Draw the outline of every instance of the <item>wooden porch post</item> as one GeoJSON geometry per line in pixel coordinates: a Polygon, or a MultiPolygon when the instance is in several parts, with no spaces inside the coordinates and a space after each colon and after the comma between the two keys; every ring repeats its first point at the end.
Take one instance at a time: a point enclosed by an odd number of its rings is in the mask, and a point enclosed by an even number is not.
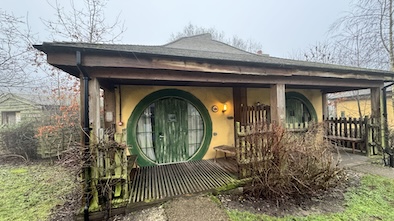
{"type": "Polygon", "coordinates": [[[279,125],[284,126],[285,126],[286,118],[286,111],[285,90],[285,85],[283,84],[277,84],[275,85],[271,85],[270,97],[271,111],[271,118],[272,122],[278,123],[279,125]]]}
{"type": "Polygon", "coordinates": [[[114,129],[115,124],[116,112],[116,104],[115,90],[113,89],[109,89],[105,88],[104,91],[104,120],[105,128],[108,129],[114,129]]]}
{"type": "Polygon", "coordinates": [[[372,146],[372,149],[369,149],[368,144],[369,143],[377,143],[382,144],[382,138],[383,136],[381,122],[381,91],[380,87],[373,87],[375,88],[370,88],[371,94],[371,116],[374,120],[373,122],[379,126],[375,127],[372,125],[371,129],[375,129],[378,131],[374,131],[375,134],[378,133],[377,136],[372,137],[372,131],[368,131],[369,135],[369,140],[367,144],[367,153],[368,155],[373,154],[379,151],[379,147],[377,146],[372,146]]]}
{"type": "Polygon", "coordinates": [[[380,122],[381,110],[380,99],[381,95],[381,91],[379,87],[373,87],[375,88],[370,88],[371,92],[371,117],[374,118],[379,119],[379,123],[380,122]]]}
{"type": "Polygon", "coordinates": [[[247,89],[243,87],[233,87],[233,94],[234,112],[234,122],[241,122],[241,106],[247,106],[247,89]]]}
{"type": "Polygon", "coordinates": [[[323,116],[323,121],[329,117],[328,104],[328,100],[327,95],[328,94],[324,93],[322,95],[322,104],[323,112],[322,110],[323,116]]]}
{"type": "Polygon", "coordinates": [[[89,82],[89,116],[91,131],[91,140],[94,141],[92,140],[98,141],[99,139],[99,134],[100,136],[99,129],[101,128],[100,113],[100,86],[99,82],[97,78],[92,78],[89,82]]]}

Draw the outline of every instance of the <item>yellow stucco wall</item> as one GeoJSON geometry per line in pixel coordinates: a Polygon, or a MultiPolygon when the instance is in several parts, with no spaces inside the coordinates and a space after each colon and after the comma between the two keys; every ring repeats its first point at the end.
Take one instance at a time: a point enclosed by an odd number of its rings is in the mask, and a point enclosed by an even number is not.
{"type": "MultiPolygon", "coordinates": [[[[233,103],[232,88],[202,87],[178,87],[156,86],[121,86],[121,109],[122,115],[120,120],[119,105],[116,108],[116,122],[123,122],[122,126],[116,125],[116,133],[122,133],[122,130],[126,129],[128,120],[137,104],[146,96],[156,91],[163,89],[178,89],[186,91],[192,94],[202,102],[208,111],[212,121],[212,139],[208,150],[203,159],[210,159],[215,157],[215,152],[212,147],[223,145],[234,145],[234,121],[232,118],[228,119],[228,117],[233,117],[234,112],[233,103]],[[216,105],[220,108],[218,112],[214,113],[211,109],[212,105],[216,105]],[[221,110],[225,102],[227,106],[227,111],[223,114],[221,110]]],[[[248,105],[253,105],[257,102],[270,105],[270,88],[251,88],[247,90],[248,101],[248,105]]],[[[317,90],[286,90],[286,92],[294,91],[303,94],[313,105],[318,116],[318,120],[321,121],[322,115],[322,102],[321,93],[317,90]]],[[[119,94],[117,90],[116,97],[118,105],[119,103],[119,94]]],[[[220,152],[219,157],[223,155],[220,152]]]]}
{"type": "MultiPolygon", "coordinates": [[[[360,117],[358,109],[358,104],[356,100],[354,99],[350,99],[348,100],[339,100],[335,101],[336,109],[336,115],[337,117],[341,117],[341,113],[344,112],[344,117],[348,118],[350,117],[354,118],[358,118],[360,117]]],[[[371,103],[370,99],[361,99],[360,102],[360,109],[363,117],[366,116],[370,116],[371,112],[371,103]]],[[[393,102],[390,96],[387,100],[388,123],[388,124],[390,128],[394,128],[394,121],[393,106],[393,102]]]]}

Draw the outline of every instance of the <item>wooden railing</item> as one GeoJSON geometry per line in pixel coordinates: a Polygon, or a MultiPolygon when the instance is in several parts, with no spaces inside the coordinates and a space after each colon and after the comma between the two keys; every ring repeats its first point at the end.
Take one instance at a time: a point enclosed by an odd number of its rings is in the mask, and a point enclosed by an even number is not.
{"type": "Polygon", "coordinates": [[[240,125],[244,126],[249,125],[255,123],[265,122],[268,123],[271,121],[270,112],[270,106],[266,105],[259,105],[257,106],[241,106],[241,114],[240,125]]]}
{"type": "Polygon", "coordinates": [[[381,134],[380,123],[378,119],[365,117],[366,118],[329,118],[324,121],[326,129],[326,138],[331,140],[337,144],[344,147],[351,148],[354,150],[365,151],[369,155],[377,153],[381,142],[381,134]]]}
{"type": "Polygon", "coordinates": [[[272,157],[272,153],[270,153],[270,145],[274,142],[272,134],[272,124],[258,123],[250,124],[247,126],[241,126],[240,122],[236,122],[236,159],[238,166],[238,174],[239,178],[243,178],[252,176],[256,168],[254,168],[258,163],[266,160],[271,157],[272,157]]]}

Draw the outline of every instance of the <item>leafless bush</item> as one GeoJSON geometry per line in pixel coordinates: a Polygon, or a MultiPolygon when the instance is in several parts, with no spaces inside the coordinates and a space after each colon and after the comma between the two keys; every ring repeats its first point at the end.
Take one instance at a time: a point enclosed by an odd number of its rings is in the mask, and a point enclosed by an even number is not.
{"type": "Polygon", "coordinates": [[[10,156],[20,156],[26,160],[33,159],[37,159],[37,149],[38,143],[35,137],[35,128],[32,123],[26,122],[27,123],[22,123],[14,125],[10,125],[6,127],[0,129],[0,145],[3,149],[2,152],[4,152],[10,156]]]}
{"type": "MultiPolygon", "coordinates": [[[[318,190],[327,189],[336,185],[340,182],[343,176],[341,176],[342,171],[332,157],[331,144],[323,139],[324,131],[322,126],[315,126],[305,133],[296,133],[286,132],[282,127],[273,127],[268,144],[264,146],[269,148],[261,154],[265,155],[264,160],[255,163],[252,180],[248,186],[244,189],[256,197],[268,198],[282,200],[288,199],[290,197],[296,197],[314,194],[318,190]]],[[[252,143],[258,140],[258,133],[247,140],[252,143]]]]}

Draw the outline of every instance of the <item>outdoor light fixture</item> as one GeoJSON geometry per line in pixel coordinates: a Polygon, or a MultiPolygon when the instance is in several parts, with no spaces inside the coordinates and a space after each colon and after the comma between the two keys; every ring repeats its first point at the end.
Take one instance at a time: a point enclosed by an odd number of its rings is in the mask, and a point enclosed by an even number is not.
{"type": "Polygon", "coordinates": [[[121,121],[119,121],[118,124],[119,126],[123,126],[123,122],[121,121]]]}
{"type": "Polygon", "coordinates": [[[224,102],[222,111],[223,113],[227,111],[227,104],[225,103],[224,102]]]}

